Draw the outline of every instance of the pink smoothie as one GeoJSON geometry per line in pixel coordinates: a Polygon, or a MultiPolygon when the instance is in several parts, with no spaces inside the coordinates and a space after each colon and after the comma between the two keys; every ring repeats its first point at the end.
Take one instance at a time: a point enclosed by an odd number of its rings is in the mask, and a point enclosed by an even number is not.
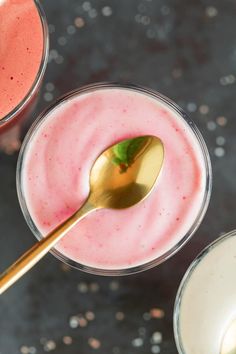
{"type": "Polygon", "coordinates": [[[154,190],[146,200],[126,210],[100,210],[89,215],[76,226],[56,247],[63,255],[81,264],[98,268],[113,269],[123,269],[143,264],[156,258],[168,251],[182,239],[195,222],[204,199],[206,184],[206,167],[202,151],[196,138],[189,126],[179,114],[160,101],[142,93],[122,88],[104,88],[75,96],[60,104],[48,114],[32,137],[25,152],[22,171],[23,191],[29,212],[35,224],[42,234],[46,234],[80,207],[87,197],[89,190],[89,171],[96,157],[107,147],[123,139],[144,135],[156,135],[164,142],[165,154],[163,169],[154,190]]]}
{"type": "Polygon", "coordinates": [[[10,112],[24,99],[29,92],[37,76],[42,58],[43,52],[43,30],[41,20],[36,6],[33,0],[0,0],[0,119],[4,118],[10,112]]]}

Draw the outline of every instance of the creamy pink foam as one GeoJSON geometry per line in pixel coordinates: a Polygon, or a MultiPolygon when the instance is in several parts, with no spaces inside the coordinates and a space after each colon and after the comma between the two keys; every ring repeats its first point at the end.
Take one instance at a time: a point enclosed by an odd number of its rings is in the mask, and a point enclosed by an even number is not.
{"type": "Polygon", "coordinates": [[[9,113],[23,100],[30,90],[35,80],[38,73],[42,57],[43,49],[43,31],[41,22],[37,8],[33,0],[0,0],[0,119],[4,117],[9,113]]]}
{"type": "Polygon", "coordinates": [[[165,104],[144,94],[125,89],[112,88],[114,89],[102,89],[69,99],[55,108],[46,118],[34,134],[26,151],[23,168],[23,188],[28,209],[35,224],[44,235],[81,206],[88,194],[89,188],[89,171],[96,157],[107,147],[122,139],[142,135],[156,135],[164,142],[165,156],[162,173],[154,190],[146,200],[131,208],[124,210],[102,210],[92,213],[79,223],[56,247],[62,254],[79,263],[100,268],[113,269],[130,267],[142,264],[154,259],[170,249],[186,234],[194,222],[203,203],[206,181],[206,176],[204,160],[198,141],[184,119],[165,104]]]}

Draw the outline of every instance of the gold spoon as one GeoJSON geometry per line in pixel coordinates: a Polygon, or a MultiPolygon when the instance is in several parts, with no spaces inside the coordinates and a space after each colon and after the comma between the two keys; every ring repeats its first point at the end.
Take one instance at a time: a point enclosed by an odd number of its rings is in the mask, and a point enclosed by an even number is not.
{"type": "Polygon", "coordinates": [[[234,319],[229,326],[226,331],[223,338],[221,346],[220,354],[236,354],[236,319],[234,319]]]}
{"type": "Polygon", "coordinates": [[[136,138],[124,140],[110,147],[99,156],[92,167],[90,174],[90,192],[88,198],[79,210],[75,212],[72,216],[62,223],[25,253],[11,266],[0,276],[0,295],[40,260],[44,255],[48,253],[55,244],[72,228],[83,218],[89,213],[97,209],[105,208],[120,209],[131,207],[145,198],[151,191],[161,170],[164,156],[164,150],[162,142],[159,138],[152,136],[141,136],[136,138]]]}

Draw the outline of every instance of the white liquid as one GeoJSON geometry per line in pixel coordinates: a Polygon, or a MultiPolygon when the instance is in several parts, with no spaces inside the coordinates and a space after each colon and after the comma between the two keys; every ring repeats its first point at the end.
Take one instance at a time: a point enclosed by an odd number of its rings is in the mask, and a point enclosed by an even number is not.
{"type": "Polygon", "coordinates": [[[194,270],[185,284],[180,306],[179,323],[179,332],[183,347],[184,354],[219,354],[221,345],[222,339],[230,323],[236,316],[236,230],[231,235],[218,242],[202,259],[194,270]]]}

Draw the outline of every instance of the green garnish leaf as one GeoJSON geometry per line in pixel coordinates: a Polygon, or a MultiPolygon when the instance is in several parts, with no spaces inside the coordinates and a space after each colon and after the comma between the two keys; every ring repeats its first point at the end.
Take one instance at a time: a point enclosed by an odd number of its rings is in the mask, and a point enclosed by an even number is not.
{"type": "Polygon", "coordinates": [[[144,144],[147,140],[146,137],[136,137],[138,138],[131,139],[127,151],[127,157],[128,163],[130,166],[133,162],[136,156],[140,151],[142,148],[144,144]]]}
{"type": "Polygon", "coordinates": [[[112,160],[113,163],[120,166],[120,168],[121,172],[125,172],[129,166],[131,166],[134,161],[134,160],[137,155],[141,150],[146,142],[146,137],[136,137],[138,138],[128,139],[117,144],[113,147],[113,150],[114,156],[112,160]]]}

